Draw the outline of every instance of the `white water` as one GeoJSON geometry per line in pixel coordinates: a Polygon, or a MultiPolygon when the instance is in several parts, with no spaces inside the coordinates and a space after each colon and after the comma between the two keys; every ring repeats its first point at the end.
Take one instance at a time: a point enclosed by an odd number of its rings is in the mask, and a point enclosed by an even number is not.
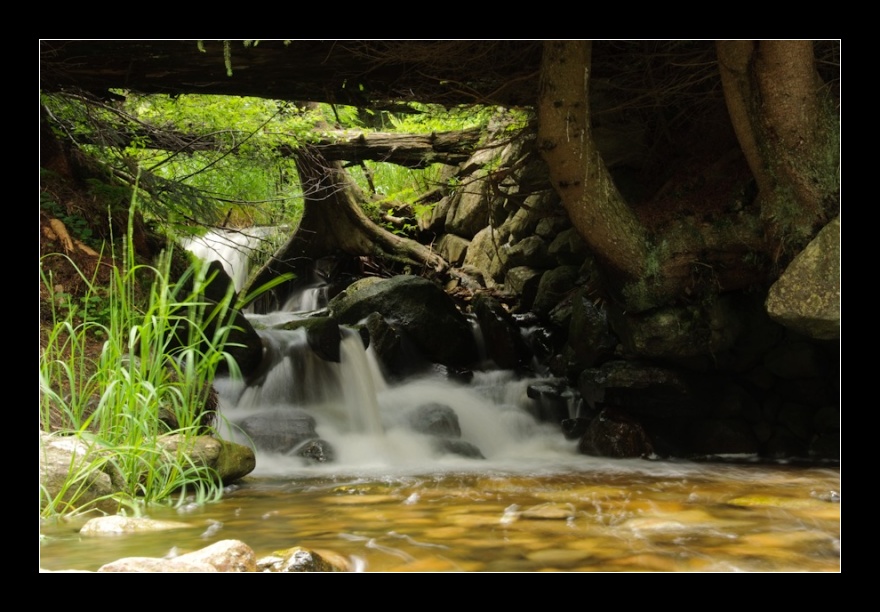
{"type": "MultiPolygon", "coordinates": [[[[525,393],[530,380],[516,380],[511,372],[476,372],[470,384],[453,382],[438,372],[389,386],[372,351],[365,350],[357,333],[345,332],[340,348],[341,363],[326,362],[310,350],[303,330],[289,331],[266,329],[260,332],[272,367],[260,379],[249,386],[225,378],[214,382],[221,397],[222,435],[245,444],[251,443],[234,424],[251,415],[282,410],[304,410],[316,419],[316,433],[334,448],[336,455],[332,463],[310,464],[300,457],[274,454],[257,449],[257,475],[287,475],[295,473],[399,473],[498,469],[537,470],[541,464],[565,466],[585,459],[575,453],[575,443],[565,440],[559,427],[538,423],[527,410],[532,401],[525,393]],[[408,425],[408,415],[414,408],[435,402],[452,408],[458,418],[462,441],[477,447],[485,459],[471,458],[436,451],[433,437],[412,430],[408,425]]],[[[206,261],[219,258],[239,289],[247,278],[249,251],[266,232],[257,228],[241,232],[213,232],[185,246],[206,261]]],[[[260,327],[271,327],[300,318],[326,304],[326,288],[318,283],[293,294],[279,312],[247,316],[260,327]]]]}
{"type": "Polygon", "coordinates": [[[240,291],[246,282],[250,269],[250,257],[255,248],[272,233],[276,231],[276,228],[262,227],[255,227],[244,230],[219,230],[211,231],[201,237],[183,240],[183,246],[199,258],[209,262],[213,260],[218,260],[232,280],[236,291],[240,291]]]}
{"type": "Polygon", "coordinates": [[[539,469],[539,464],[567,464],[585,459],[576,455],[574,443],[566,441],[558,427],[539,423],[526,411],[530,400],[526,395],[527,380],[516,380],[510,372],[476,373],[471,384],[453,382],[439,375],[429,375],[393,385],[386,383],[372,351],[365,351],[358,335],[350,334],[342,339],[340,364],[323,361],[308,350],[302,331],[266,331],[272,350],[286,355],[269,371],[262,384],[248,387],[229,380],[217,381],[223,416],[233,423],[258,412],[282,409],[303,409],[317,420],[317,434],[337,451],[333,463],[308,465],[304,459],[258,451],[256,475],[287,475],[295,473],[367,473],[399,474],[428,471],[508,469],[539,469]],[[485,460],[435,452],[431,437],[412,430],[407,426],[409,412],[430,402],[452,407],[458,418],[462,440],[478,447],[485,460]]]}
{"type": "MultiPolygon", "coordinates": [[[[450,382],[438,374],[391,385],[383,379],[371,351],[364,351],[357,335],[343,338],[340,363],[323,362],[308,350],[303,331],[266,331],[267,348],[280,365],[268,371],[259,385],[249,387],[230,381],[218,381],[224,415],[233,420],[264,410],[306,410],[317,419],[317,433],[337,449],[334,463],[306,465],[303,459],[257,452],[257,477],[229,487],[220,503],[176,509],[151,508],[151,516],[185,522],[190,528],[98,538],[83,537],[73,523],[41,528],[41,568],[95,570],[108,561],[130,556],[166,557],[195,550],[221,539],[239,539],[253,548],[259,558],[296,545],[347,557],[354,571],[680,571],[697,572],[840,571],[840,470],[781,466],[741,466],[579,456],[557,427],[537,424],[528,412],[527,380],[518,380],[509,372],[478,372],[470,384],[450,382]],[[463,439],[477,446],[487,459],[435,454],[427,437],[410,431],[404,423],[411,407],[433,401],[451,406],[458,415],[463,439]]],[[[276,313],[258,320],[297,318],[294,313],[276,313]]]]}

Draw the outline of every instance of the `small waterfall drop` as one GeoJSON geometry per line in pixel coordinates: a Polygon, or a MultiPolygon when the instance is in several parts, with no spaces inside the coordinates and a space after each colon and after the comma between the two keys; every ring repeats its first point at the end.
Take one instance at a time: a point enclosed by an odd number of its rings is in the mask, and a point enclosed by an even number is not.
{"type": "Polygon", "coordinates": [[[198,257],[208,262],[218,260],[232,280],[236,291],[240,291],[246,282],[250,269],[250,257],[255,248],[278,229],[270,227],[254,227],[241,230],[213,230],[200,237],[189,238],[182,241],[184,247],[198,257]]]}
{"type": "MultiPolygon", "coordinates": [[[[221,436],[254,447],[257,455],[256,475],[288,475],[303,471],[325,473],[379,472],[383,474],[445,470],[536,469],[541,463],[560,465],[584,460],[575,453],[574,443],[566,440],[557,426],[541,422],[535,402],[526,390],[535,380],[522,378],[509,371],[475,372],[471,383],[454,381],[438,369],[403,381],[387,382],[375,353],[365,347],[360,332],[340,326],[337,360],[310,347],[308,329],[315,324],[314,316],[327,302],[326,287],[317,283],[292,294],[282,311],[262,315],[248,314],[264,344],[264,361],[259,373],[246,382],[220,377],[214,382],[220,396],[221,436]]],[[[245,279],[247,256],[240,242],[221,259],[230,265],[233,279],[245,279]]]]}

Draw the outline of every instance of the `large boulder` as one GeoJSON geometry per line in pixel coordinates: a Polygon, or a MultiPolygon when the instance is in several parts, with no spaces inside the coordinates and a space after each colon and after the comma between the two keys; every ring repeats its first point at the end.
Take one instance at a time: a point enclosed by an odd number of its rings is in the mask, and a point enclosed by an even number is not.
{"type": "Polygon", "coordinates": [[[317,439],[316,422],[312,416],[303,410],[297,409],[277,409],[252,414],[240,420],[237,424],[250,439],[258,449],[276,453],[289,453],[307,441],[317,439]]]}
{"type": "Polygon", "coordinates": [[[205,435],[188,438],[180,433],[159,437],[159,443],[170,454],[184,452],[194,465],[204,466],[210,468],[224,485],[229,484],[242,478],[254,470],[256,466],[256,460],[253,450],[245,446],[205,435]]]}
{"type": "Polygon", "coordinates": [[[566,297],[576,287],[580,271],[578,266],[560,266],[544,273],[540,280],[532,310],[540,315],[546,315],[566,297]]]}
{"type": "Polygon", "coordinates": [[[457,414],[452,408],[444,404],[433,402],[419,406],[407,414],[407,423],[411,429],[420,433],[446,438],[460,438],[461,430],[457,414]]]}
{"type": "Polygon", "coordinates": [[[492,287],[497,283],[502,282],[508,268],[506,251],[502,246],[506,243],[509,236],[505,227],[497,228],[487,225],[474,236],[468,248],[463,265],[466,268],[478,270],[485,281],[487,287],[492,287]]]}
{"type": "Polygon", "coordinates": [[[338,322],[333,317],[308,317],[310,318],[298,319],[286,323],[280,328],[287,330],[304,328],[308,345],[313,352],[322,359],[329,362],[339,363],[341,358],[340,349],[340,344],[342,337],[338,322]]]}
{"type": "Polygon", "coordinates": [[[813,240],[791,263],[782,275],[770,289],[766,304],[769,315],[780,324],[809,337],[821,340],[839,339],[840,333],[840,221],[839,216],[821,230],[813,240]]]}
{"type": "Polygon", "coordinates": [[[486,225],[490,210],[488,200],[485,196],[485,186],[483,181],[471,181],[465,185],[452,198],[445,222],[446,231],[466,239],[470,239],[486,225]]]}
{"type": "Polygon", "coordinates": [[[238,540],[222,540],[202,549],[171,558],[132,557],[120,559],[102,566],[97,571],[101,573],[209,573],[215,572],[234,573],[257,572],[257,562],[255,553],[250,547],[238,540]]]}
{"type": "MultiPolygon", "coordinates": [[[[117,512],[118,503],[110,499],[113,493],[126,490],[126,484],[122,476],[117,470],[109,452],[73,436],[62,436],[40,433],[40,465],[41,509],[51,505],[59,512],[67,508],[82,508],[92,504],[105,512],[117,512]],[[72,478],[76,480],[75,486],[70,486],[72,478]]],[[[189,437],[176,434],[159,437],[158,443],[170,456],[182,451],[195,465],[208,467],[223,484],[229,484],[245,476],[255,468],[255,456],[250,448],[206,435],[189,437]]]]}
{"type": "Polygon", "coordinates": [[[417,407],[408,413],[406,417],[409,428],[432,437],[434,451],[443,454],[451,454],[474,459],[485,459],[478,447],[461,439],[461,430],[457,414],[450,406],[436,402],[432,402],[417,407]]]}
{"type": "Polygon", "coordinates": [[[61,511],[66,507],[84,507],[94,503],[99,509],[109,512],[116,512],[117,503],[109,499],[110,495],[122,489],[125,485],[122,476],[115,468],[112,462],[101,459],[100,451],[79,438],[72,436],[59,436],[40,432],[39,470],[40,474],[40,502],[41,510],[51,505],[57,511],[61,511]],[[68,486],[72,475],[78,479],[76,485],[72,487],[68,486]]]}
{"type": "Polygon", "coordinates": [[[503,369],[514,369],[528,365],[531,358],[531,353],[522,336],[521,332],[512,316],[502,305],[499,301],[485,294],[479,294],[473,299],[472,307],[478,321],[482,334],[487,356],[499,367],[503,369]]]}
{"type": "Polygon", "coordinates": [[[432,362],[454,367],[470,367],[479,355],[470,323],[444,291],[434,283],[421,277],[402,275],[378,281],[368,279],[354,283],[330,301],[328,307],[331,314],[343,324],[354,325],[376,312],[403,333],[427,359],[432,362]]]}
{"type": "Polygon", "coordinates": [[[579,440],[578,447],[579,452],[587,455],[620,458],[649,457],[655,453],[650,437],[640,422],[621,410],[608,408],[602,410],[590,423],[587,430],[579,440]]]}

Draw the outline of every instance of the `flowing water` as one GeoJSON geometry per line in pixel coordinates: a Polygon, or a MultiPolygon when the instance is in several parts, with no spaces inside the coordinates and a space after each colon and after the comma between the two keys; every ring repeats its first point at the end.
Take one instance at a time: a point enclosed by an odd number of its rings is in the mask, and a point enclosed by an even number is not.
{"type": "Polygon", "coordinates": [[[257,471],[229,489],[220,503],[149,511],[152,518],[182,521],[189,527],[167,532],[107,537],[79,536],[82,519],[42,527],[41,568],[94,570],[122,556],[171,556],[201,548],[221,539],[240,539],[261,557],[296,546],[344,555],[353,569],[369,572],[396,571],[840,571],[840,473],[837,467],[602,459],[577,455],[574,443],[566,441],[558,427],[538,423],[527,411],[526,381],[505,372],[481,373],[468,385],[430,376],[390,386],[379,377],[368,353],[344,346],[342,363],[292,369],[288,352],[259,388],[244,388],[229,381],[221,385],[224,416],[232,422],[262,409],[273,411],[300,408],[315,416],[317,433],[337,451],[333,463],[308,463],[300,457],[258,451],[257,471]],[[426,402],[455,406],[463,439],[481,450],[482,460],[438,451],[429,438],[406,427],[408,407],[426,402]],[[309,380],[328,393],[284,393],[309,380]]]}
{"type": "MultiPolygon", "coordinates": [[[[261,331],[275,364],[257,384],[247,386],[227,379],[216,382],[227,427],[223,435],[249,444],[236,425],[254,414],[282,415],[300,411],[312,416],[317,435],[333,449],[334,461],[316,464],[298,456],[257,450],[257,471],[226,490],[223,501],[208,505],[150,509],[150,517],[184,522],[188,527],[166,532],[108,537],[82,536],[77,532],[85,518],[41,526],[41,568],[92,570],[124,556],[170,556],[202,548],[218,540],[240,539],[262,556],[296,546],[339,553],[357,571],[824,571],[840,571],[840,474],[838,466],[767,465],[740,457],[714,463],[605,459],[579,455],[557,426],[538,422],[526,387],[535,382],[503,371],[477,372],[471,382],[455,382],[436,372],[394,384],[385,381],[374,357],[355,333],[343,337],[340,364],[320,360],[309,350],[303,331],[261,331]],[[460,442],[479,451],[479,459],[438,446],[437,438],[412,430],[413,407],[440,405],[453,409],[461,429],[460,442]]],[[[302,316],[289,312],[250,317],[263,325],[302,316]]],[[[288,303],[319,308],[321,299],[310,293],[288,303]]]]}
{"type": "Polygon", "coordinates": [[[260,556],[295,546],[334,551],[348,558],[353,568],[362,571],[664,571],[835,572],[840,570],[840,532],[839,475],[838,470],[784,466],[679,464],[586,458],[569,463],[513,469],[486,466],[479,470],[438,469],[427,472],[307,472],[253,477],[228,491],[221,503],[176,511],[157,508],[150,516],[186,522],[189,527],[167,532],[106,537],[83,537],[77,533],[81,520],[42,529],[48,539],[41,544],[41,568],[95,570],[104,563],[127,556],[164,557],[195,550],[222,539],[242,539],[260,556]]]}
{"type": "Polygon", "coordinates": [[[205,235],[184,240],[182,246],[200,258],[209,261],[213,259],[219,261],[232,280],[236,291],[240,291],[247,279],[250,268],[251,255],[257,248],[272,248],[273,241],[272,237],[276,235],[279,229],[274,227],[252,227],[245,230],[217,230],[209,232],[205,235]],[[264,244],[269,246],[260,246],[264,244]]]}

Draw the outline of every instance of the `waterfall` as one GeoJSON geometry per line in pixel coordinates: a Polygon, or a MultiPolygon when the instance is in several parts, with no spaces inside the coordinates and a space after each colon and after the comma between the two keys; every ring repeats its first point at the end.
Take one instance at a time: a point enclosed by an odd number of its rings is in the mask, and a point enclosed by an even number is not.
{"type": "Polygon", "coordinates": [[[327,285],[324,283],[316,283],[292,294],[287,300],[281,309],[283,312],[290,312],[303,313],[315,311],[326,306],[327,302],[327,285]]]}
{"type": "Polygon", "coordinates": [[[575,460],[574,443],[565,440],[558,427],[539,422],[534,415],[534,404],[526,390],[533,380],[518,378],[512,371],[477,372],[470,383],[453,382],[437,371],[393,384],[386,381],[373,351],[364,348],[360,333],[343,329],[339,363],[323,360],[309,346],[304,328],[293,330],[260,330],[271,365],[260,379],[247,384],[222,378],[216,381],[224,421],[232,426],[231,437],[239,442],[255,444],[258,459],[255,474],[271,475],[288,474],[302,470],[360,472],[378,470],[382,473],[446,469],[479,470],[502,465],[533,469],[543,461],[557,464],[575,460]],[[285,431],[320,441],[321,461],[310,461],[296,453],[304,445],[292,442],[289,449],[274,451],[261,446],[253,422],[259,416],[265,417],[271,439],[285,431]],[[333,461],[322,461],[329,451],[333,461]],[[313,424],[307,435],[301,432],[313,424]]]}
{"type": "MultiPolygon", "coordinates": [[[[309,344],[310,315],[326,305],[326,285],[317,283],[298,290],[278,312],[263,315],[247,314],[264,344],[264,363],[253,379],[246,382],[220,377],[214,383],[220,397],[221,436],[253,446],[257,454],[257,474],[289,474],[295,471],[350,471],[377,470],[384,474],[402,470],[482,470],[501,465],[533,468],[542,461],[561,462],[578,461],[573,443],[565,440],[558,426],[542,423],[540,402],[530,398],[529,386],[541,380],[523,378],[509,371],[475,372],[472,382],[452,381],[442,369],[390,384],[383,375],[379,361],[358,332],[341,326],[337,362],[327,355],[319,356],[309,344]]],[[[259,239],[260,232],[214,232],[185,246],[205,259],[220,259],[239,289],[246,280],[250,247],[259,239]]]]}
{"type": "Polygon", "coordinates": [[[236,291],[240,291],[246,282],[250,269],[250,258],[252,253],[262,241],[267,239],[278,228],[268,227],[254,227],[241,230],[213,230],[200,237],[187,238],[182,241],[184,247],[198,257],[208,262],[218,260],[232,280],[236,291]]]}

